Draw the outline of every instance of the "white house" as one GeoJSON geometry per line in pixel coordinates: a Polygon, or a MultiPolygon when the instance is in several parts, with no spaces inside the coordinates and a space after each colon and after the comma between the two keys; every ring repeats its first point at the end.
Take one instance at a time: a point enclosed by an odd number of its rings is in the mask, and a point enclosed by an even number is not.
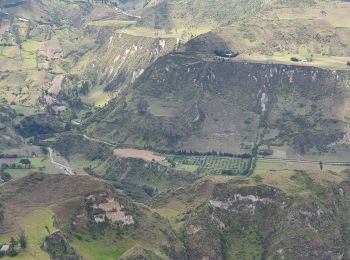
{"type": "Polygon", "coordinates": [[[9,245],[2,245],[0,249],[0,252],[5,252],[6,253],[8,251],[9,247],[9,245]]]}

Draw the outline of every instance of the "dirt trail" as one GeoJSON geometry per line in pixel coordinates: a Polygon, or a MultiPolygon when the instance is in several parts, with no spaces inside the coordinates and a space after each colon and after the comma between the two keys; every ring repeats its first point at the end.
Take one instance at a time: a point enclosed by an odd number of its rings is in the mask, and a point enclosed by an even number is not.
{"type": "Polygon", "coordinates": [[[123,14],[129,17],[138,18],[136,19],[140,19],[143,17],[131,14],[128,13],[119,8],[115,7],[116,10],[121,12],[123,14]]]}
{"type": "Polygon", "coordinates": [[[70,175],[74,175],[74,173],[72,169],[69,165],[64,165],[60,163],[55,161],[53,157],[53,152],[52,148],[48,147],[49,155],[51,163],[58,167],[59,168],[63,170],[64,170],[65,174],[70,175]]]}
{"type": "Polygon", "coordinates": [[[107,145],[115,147],[116,145],[105,141],[90,137],[84,134],[82,135],[83,137],[84,138],[91,141],[96,142],[102,143],[107,145]]]}

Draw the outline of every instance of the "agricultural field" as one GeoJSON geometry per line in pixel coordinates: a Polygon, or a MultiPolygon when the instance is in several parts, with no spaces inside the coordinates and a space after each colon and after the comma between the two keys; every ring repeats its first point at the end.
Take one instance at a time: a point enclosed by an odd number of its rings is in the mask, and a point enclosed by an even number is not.
{"type": "MultiPolygon", "coordinates": [[[[346,70],[350,70],[350,66],[346,65],[349,60],[349,57],[330,56],[318,55],[313,55],[312,60],[305,62],[294,62],[290,59],[297,56],[295,54],[275,55],[246,55],[242,54],[234,60],[239,61],[243,61],[260,63],[273,64],[281,64],[292,65],[309,66],[329,69],[346,70]]],[[[303,54],[298,54],[300,58],[304,58],[303,54]]]]}
{"type": "Polygon", "coordinates": [[[257,174],[259,174],[267,172],[274,172],[287,169],[287,163],[282,159],[276,159],[266,160],[262,158],[258,158],[260,159],[257,159],[256,165],[254,173],[257,174]]]}
{"type": "Polygon", "coordinates": [[[142,159],[146,161],[151,161],[160,162],[164,161],[165,158],[151,151],[146,150],[142,150],[125,148],[119,148],[114,150],[114,155],[118,157],[131,158],[138,158],[142,159]]]}
{"type": "Polygon", "coordinates": [[[304,170],[314,172],[327,172],[329,171],[339,173],[349,169],[350,167],[348,164],[343,164],[326,160],[322,161],[316,161],[300,159],[299,160],[295,159],[285,159],[263,158],[258,158],[256,162],[256,166],[253,174],[276,173],[283,171],[288,171],[292,172],[298,170],[304,170]],[[319,165],[322,164],[322,166],[319,165]]]}
{"type": "Polygon", "coordinates": [[[46,155],[41,155],[43,156],[33,157],[24,157],[0,159],[0,171],[2,171],[10,173],[10,174],[13,179],[17,179],[25,176],[29,174],[34,171],[48,172],[47,171],[47,167],[49,163],[48,160],[48,156],[46,155]],[[26,165],[20,162],[24,159],[25,160],[29,160],[30,164],[26,165]]]}
{"type": "MultiPolygon", "coordinates": [[[[22,260],[34,259],[43,260],[48,259],[48,254],[41,249],[41,246],[46,236],[47,236],[57,231],[57,229],[54,225],[54,215],[52,211],[46,208],[36,210],[26,217],[21,223],[20,228],[26,236],[28,241],[28,245],[27,248],[20,252],[16,259],[24,259],[22,260]]],[[[0,244],[7,244],[11,237],[17,237],[20,233],[20,229],[15,231],[8,234],[0,236],[0,244]]],[[[9,260],[14,258],[9,257],[5,257],[1,259],[9,260]]]]}
{"type": "Polygon", "coordinates": [[[238,175],[243,173],[247,168],[249,161],[249,159],[236,158],[232,157],[210,156],[167,156],[168,161],[175,163],[175,169],[179,170],[183,170],[191,172],[197,172],[204,175],[238,175]]]}
{"type": "Polygon", "coordinates": [[[253,56],[257,54],[271,56],[263,61],[281,61],[286,60],[292,55],[296,55],[302,57],[310,57],[312,54],[315,58],[315,66],[330,67],[334,65],[337,69],[345,66],[339,66],[339,62],[343,62],[341,57],[347,57],[350,55],[347,43],[350,36],[349,25],[349,13],[350,5],[344,1],[321,1],[310,9],[300,5],[285,6],[281,8],[269,9],[264,10],[257,16],[253,16],[236,22],[226,27],[222,27],[216,30],[216,34],[226,42],[228,43],[228,47],[238,51],[239,53],[253,56]],[[339,58],[331,56],[338,56],[339,58]]]}
{"type": "Polygon", "coordinates": [[[100,240],[91,240],[89,237],[84,240],[73,239],[72,246],[85,258],[83,259],[92,260],[116,259],[117,259],[130,248],[138,243],[130,238],[125,239],[125,237],[123,241],[116,241],[118,240],[113,232],[107,232],[110,234],[106,234],[103,240],[99,239],[100,240]]]}

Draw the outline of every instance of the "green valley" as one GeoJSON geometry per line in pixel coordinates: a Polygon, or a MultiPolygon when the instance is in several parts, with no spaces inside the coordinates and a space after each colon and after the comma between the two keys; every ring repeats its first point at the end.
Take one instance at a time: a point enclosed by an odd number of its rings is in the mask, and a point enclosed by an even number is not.
{"type": "Polygon", "coordinates": [[[336,0],[28,0],[0,0],[0,259],[50,260],[115,259],[129,260],[144,259],[204,260],[301,259],[313,260],[350,259],[349,211],[350,179],[350,1],[336,0]]]}

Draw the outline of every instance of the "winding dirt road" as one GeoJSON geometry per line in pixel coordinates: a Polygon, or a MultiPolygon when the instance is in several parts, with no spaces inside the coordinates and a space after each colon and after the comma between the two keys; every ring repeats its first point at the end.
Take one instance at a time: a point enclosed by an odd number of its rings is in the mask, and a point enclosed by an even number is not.
{"type": "Polygon", "coordinates": [[[63,170],[64,170],[65,174],[70,175],[74,175],[74,173],[72,169],[69,165],[64,165],[60,163],[55,161],[53,157],[53,152],[52,148],[48,147],[49,155],[51,163],[57,167],[63,170]]]}

